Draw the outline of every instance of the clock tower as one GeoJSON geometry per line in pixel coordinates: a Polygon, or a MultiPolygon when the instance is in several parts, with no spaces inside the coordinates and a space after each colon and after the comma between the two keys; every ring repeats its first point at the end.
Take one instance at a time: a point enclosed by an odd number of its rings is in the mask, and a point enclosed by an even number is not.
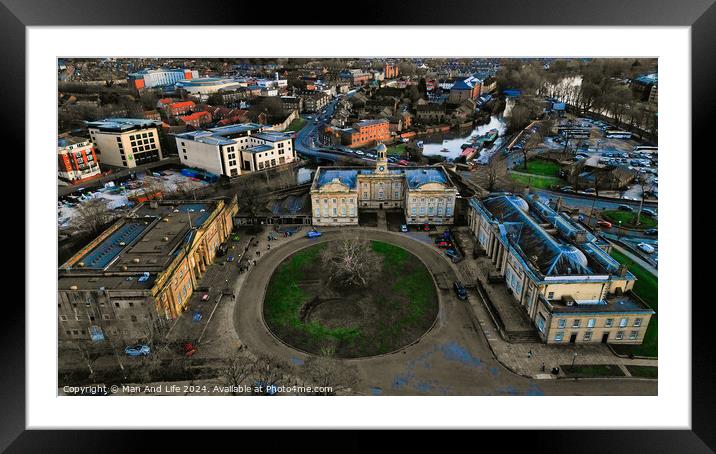
{"type": "Polygon", "coordinates": [[[379,143],[377,147],[377,152],[376,173],[381,174],[388,174],[387,147],[383,143],[379,143]]]}

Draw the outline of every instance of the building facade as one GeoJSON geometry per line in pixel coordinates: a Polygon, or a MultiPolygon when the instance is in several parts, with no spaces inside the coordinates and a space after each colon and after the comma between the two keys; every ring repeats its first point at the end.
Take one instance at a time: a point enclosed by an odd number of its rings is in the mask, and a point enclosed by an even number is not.
{"type": "Polygon", "coordinates": [[[389,121],[386,119],[376,119],[374,120],[362,120],[353,124],[353,127],[343,130],[343,144],[351,148],[372,145],[389,140],[391,136],[390,133],[389,121]]]}
{"type": "Polygon", "coordinates": [[[316,92],[302,95],[304,111],[311,113],[317,112],[324,108],[330,101],[330,96],[323,92],[316,92]]]}
{"type": "Polygon", "coordinates": [[[87,122],[91,140],[95,149],[100,155],[101,163],[121,167],[132,168],[146,163],[159,161],[163,158],[159,130],[162,122],[154,120],[122,118],[110,118],[103,120],[87,122]]]}
{"type": "Polygon", "coordinates": [[[180,201],[143,203],[117,222],[58,268],[58,329],[60,341],[97,342],[108,339],[121,348],[166,332],[170,322],[185,311],[189,300],[215,256],[219,245],[227,239],[233,227],[232,220],[238,210],[235,197],[208,201],[180,201]]]}
{"type": "Polygon", "coordinates": [[[470,229],[480,247],[490,259],[515,299],[515,303],[522,309],[534,324],[544,343],[596,343],[639,344],[643,341],[649,322],[654,311],[632,292],[636,277],[609,255],[610,244],[589,232],[536,199],[525,199],[509,193],[495,193],[481,199],[471,198],[468,216],[470,229]]]}
{"type": "Polygon", "coordinates": [[[157,69],[143,69],[134,73],[128,74],[127,78],[129,87],[139,90],[150,88],[173,85],[177,82],[184,80],[191,80],[199,77],[199,71],[179,68],[159,68],[157,69]]]}
{"type": "Polygon", "coordinates": [[[293,162],[297,159],[293,139],[291,135],[265,129],[263,125],[251,123],[244,123],[177,134],[175,138],[180,159],[182,164],[191,167],[195,167],[219,175],[234,177],[246,172],[251,172],[263,170],[293,162]]]}
{"type": "Polygon", "coordinates": [[[101,175],[99,163],[90,139],[67,136],[58,139],[58,177],[73,184],[78,184],[101,175]]]}
{"type": "Polygon", "coordinates": [[[311,190],[312,216],[313,224],[318,226],[337,225],[358,225],[359,209],[392,209],[403,210],[408,224],[427,224],[448,225],[453,223],[455,199],[458,191],[442,167],[404,167],[390,168],[387,159],[387,150],[384,144],[379,144],[377,152],[378,157],[375,168],[354,167],[319,167],[314,178],[311,190]]]}

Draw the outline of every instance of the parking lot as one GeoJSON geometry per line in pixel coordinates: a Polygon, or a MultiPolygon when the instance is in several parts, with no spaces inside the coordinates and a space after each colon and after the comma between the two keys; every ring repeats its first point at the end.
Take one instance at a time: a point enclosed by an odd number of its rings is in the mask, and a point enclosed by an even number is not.
{"type": "MultiPolygon", "coordinates": [[[[571,149],[576,147],[575,158],[586,160],[586,165],[597,167],[611,166],[622,167],[635,172],[644,182],[644,188],[647,198],[658,198],[658,151],[650,149],[640,142],[632,138],[607,137],[607,131],[615,128],[604,122],[587,118],[577,118],[573,120],[562,120],[556,127],[561,131],[567,131],[576,136],[567,140],[563,136],[547,137],[544,141],[544,147],[549,150],[562,150],[565,146],[565,140],[571,149]],[[581,133],[589,134],[585,138],[581,133]]],[[[640,200],[642,196],[642,184],[634,184],[619,193],[622,199],[640,200]]]]}

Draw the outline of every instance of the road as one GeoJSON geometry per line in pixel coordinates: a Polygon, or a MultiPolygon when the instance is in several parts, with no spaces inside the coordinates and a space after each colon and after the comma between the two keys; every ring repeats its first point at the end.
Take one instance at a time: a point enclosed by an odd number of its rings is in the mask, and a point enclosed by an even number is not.
{"type": "MultiPolygon", "coordinates": [[[[638,395],[657,395],[657,382],[624,379],[596,380],[533,380],[515,374],[504,368],[493,356],[479,323],[474,322],[471,308],[455,297],[450,289],[438,289],[440,308],[435,326],[416,343],[395,353],[369,358],[342,360],[357,367],[360,382],[353,388],[356,393],[370,395],[638,395]]],[[[297,238],[271,250],[260,258],[247,277],[242,287],[234,312],[234,326],[242,342],[251,352],[269,354],[298,365],[309,356],[279,341],[269,332],[262,318],[262,305],[267,285],[274,269],[286,258],[296,251],[314,244],[338,238],[346,229],[325,231],[319,239],[297,238]]],[[[446,259],[436,250],[403,234],[367,229],[353,229],[371,239],[385,241],[401,246],[419,258],[434,275],[444,275],[448,283],[456,280],[457,276],[446,259]]]]}
{"type": "MultiPolygon", "coordinates": [[[[553,191],[542,189],[531,189],[531,192],[538,194],[541,197],[551,201],[555,201],[559,198],[562,198],[562,203],[574,208],[580,208],[591,209],[593,205],[596,210],[617,210],[619,205],[629,205],[638,210],[640,201],[625,199],[615,199],[614,201],[606,200],[603,198],[597,198],[587,195],[576,194],[553,191]]],[[[659,202],[650,201],[645,201],[643,206],[647,208],[656,208],[659,202]]]]}

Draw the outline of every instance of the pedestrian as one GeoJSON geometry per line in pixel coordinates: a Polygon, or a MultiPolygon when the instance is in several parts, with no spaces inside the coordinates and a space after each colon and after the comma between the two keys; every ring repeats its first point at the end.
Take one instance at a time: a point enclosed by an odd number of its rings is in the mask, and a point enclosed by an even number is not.
{"type": "Polygon", "coordinates": [[[545,372],[546,370],[545,364],[543,361],[541,367],[541,372],[545,372]]]}
{"type": "Polygon", "coordinates": [[[528,352],[527,356],[528,358],[532,358],[532,353],[531,348],[528,352]]]}

